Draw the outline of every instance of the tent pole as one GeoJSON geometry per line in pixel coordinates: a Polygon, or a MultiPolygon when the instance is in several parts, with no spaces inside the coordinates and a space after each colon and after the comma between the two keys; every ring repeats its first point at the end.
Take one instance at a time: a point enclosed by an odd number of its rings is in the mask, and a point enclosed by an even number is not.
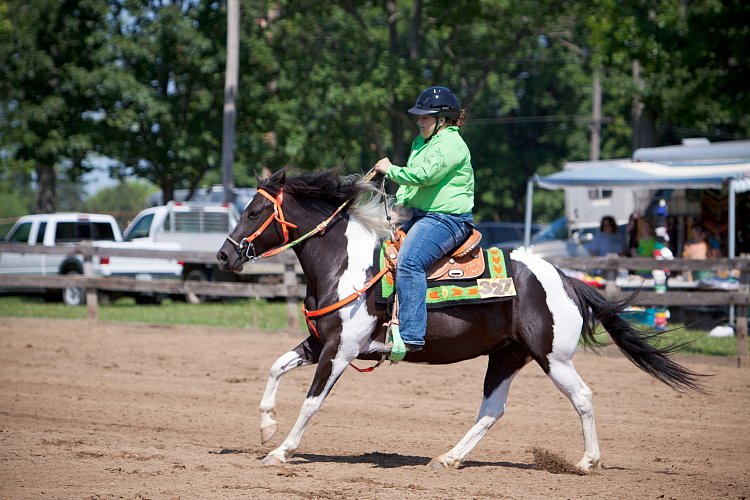
{"type": "MultiPolygon", "coordinates": [[[[735,258],[736,231],[735,222],[736,211],[735,196],[735,182],[731,178],[729,182],[728,205],[728,221],[729,231],[728,238],[729,236],[728,249],[728,258],[733,259],[735,258]]],[[[728,314],[729,324],[736,327],[735,318],[735,307],[732,303],[729,308],[728,314]]]]}
{"type": "Polygon", "coordinates": [[[533,185],[534,181],[531,176],[527,181],[526,208],[525,213],[524,236],[524,247],[528,249],[530,245],[531,235],[531,230],[533,203],[533,193],[534,187],[533,185]]]}
{"type": "Polygon", "coordinates": [[[728,222],[729,228],[728,257],[731,259],[735,258],[736,230],[735,224],[736,210],[735,196],[736,196],[735,182],[731,179],[729,182],[728,205],[728,222]]]}

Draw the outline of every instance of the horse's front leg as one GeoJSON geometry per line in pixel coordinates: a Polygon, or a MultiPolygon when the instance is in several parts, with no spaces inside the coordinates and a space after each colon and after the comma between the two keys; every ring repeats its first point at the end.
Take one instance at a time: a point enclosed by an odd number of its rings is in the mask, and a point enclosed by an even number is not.
{"type": "Polygon", "coordinates": [[[271,368],[265,390],[260,405],[260,419],[261,441],[264,444],[272,438],[278,429],[276,418],[276,399],[280,382],[283,375],[296,368],[317,363],[322,349],[320,341],[310,336],[296,347],[278,358],[274,363],[271,368]]]}
{"type": "Polygon", "coordinates": [[[322,350],[311,387],[302,405],[298,419],[287,437],[279,447],[272,451],[261,462],[266,465],[276,465],[286,463],[298,448],[303,434],[310,420],[320,409],[323,402],[333,386],[350,362],[356,358],[356,354],[344,349],[340,349],[336,342],[325,345],[322,350]]]}

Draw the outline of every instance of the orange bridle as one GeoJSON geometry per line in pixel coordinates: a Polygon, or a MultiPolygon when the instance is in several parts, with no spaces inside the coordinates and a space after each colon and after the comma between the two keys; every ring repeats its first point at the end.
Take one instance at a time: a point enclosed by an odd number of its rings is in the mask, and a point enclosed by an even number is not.
{"type": "Polygon", "coordinates": [[[234,241],[231,237],[227,236],[227,239],[235,245],[240,254],[244,253],[250,260],[272,256],[288,248],[287,244],[289,240],[289,227],[294,228],[298,226],[290,222],[285,219],[282,206],[283,198],[283,190],[280,190],[276,197],[273,197],[263,189],[259,189],[257,193],[263,196],[273,204],[273,212],[259,228],[250,235],[244,238],[239,242],[234,241]],[[279,247],[269,250],[258,257],[255,251],[255,248],[252,242],[263,233],[274,220],[280,224],[283,236],[283,240],[279,247]]]}

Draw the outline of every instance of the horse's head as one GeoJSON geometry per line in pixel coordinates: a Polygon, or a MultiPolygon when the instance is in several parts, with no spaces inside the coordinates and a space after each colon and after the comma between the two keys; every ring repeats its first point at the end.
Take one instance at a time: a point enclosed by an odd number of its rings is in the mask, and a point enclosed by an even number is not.
{"type": "Polygon", "coordinates": [[[220,268],[225,271],[240,272],[247,261],[270,255],[270,252],[288,242],[290,230],[297,226],[285,219],[283,206],[285,173],[281,170],[259,185],[257,193],[244,209],[238,222],[217,253],[217,258],[220,264],[220,268]]]}

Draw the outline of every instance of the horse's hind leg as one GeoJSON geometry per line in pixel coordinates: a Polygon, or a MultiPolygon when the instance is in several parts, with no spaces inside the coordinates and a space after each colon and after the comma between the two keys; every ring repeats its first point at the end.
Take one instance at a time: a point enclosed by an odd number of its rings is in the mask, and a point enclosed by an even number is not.
{"type": "Polygon", "coordinates": [[[431,460],[430,466],[437,469],[451,467],[458,468],[467,456],[495,423],[504,414],[509,388],[512,380],[519,371],[530,359],[526,350],[517,343],[513,343],[489,355],[487,370],[484,383],[484,398],[475,424],[466,434],[453,449],[442,455],[431,460]]]}
{"type": "Polygon", "coordinates": [[[333,386],[351,361],[356,357],[356,352],[350,356],[344,353],[344,349],[338,351],[338,346],[332,343],[326,345],[322,350],[312,384],[305,400],[302,405],[298,418],[288,436],[279,447],[272,451],[261,462],[266,465],[275,465],[285,463],[289,460],[298,447],[304,432],[310,420],[320,409],[323,402],[333,386]]]}
{"type": "Polygon", "coordinates": [[[263,445],[271,439],[278,429],[276,418],[276,398],[280,381],[283,375],[296,368],[317,363],[320,355],[321,343],[309,337],[293,349],[279,357],[274,363],[271,368],[265,390],[260,405],[260,415],[261,441],[263,445]]]}
{"type": "Polygon", "coordinates": [[[600,452],[595,423],[593,403],[593,393],[577,373],[571,359],[556,359],[550,355],[549,376],[560,391],[568,397],[579,415],[581,420],[584,442],[584,455],[576,466],[583,471],[588,471],[598,468],[600,461],[600,452]]]}

